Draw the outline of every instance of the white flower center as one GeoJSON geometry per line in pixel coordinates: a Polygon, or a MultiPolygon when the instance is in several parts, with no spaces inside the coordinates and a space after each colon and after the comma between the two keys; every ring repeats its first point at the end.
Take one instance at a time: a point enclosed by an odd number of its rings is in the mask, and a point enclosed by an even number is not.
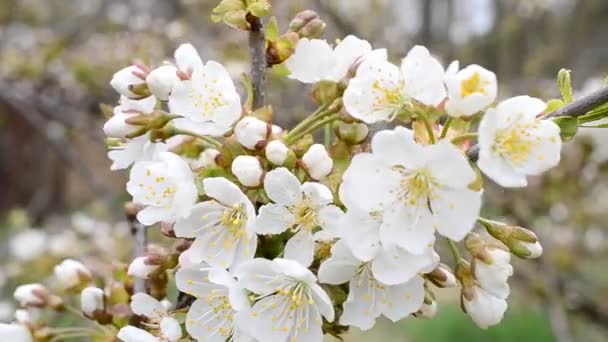
{"type": "MultiPolygon", "coordinates": [[[[514,165],[518,165],[527,160],[534,147],[538,146],[541,142],[541,138],[533,136],[530,131],[538,128],[540,123],[537,121],[532,122],[518,122],[506,128],[498,130],[495,136],[494,143],[492,148],[494,153],[499,155],[510,161],[514,165]]],[[[544,159],[544,155],[539,155],[538,158],[540,160],[544,159]]],[[[554,142],[556,138],[552,137],[552,142],[554,142]]]]}
{"type": "Polygon", "coordinates": [[[315,323],[321,324],[321,319],[320,315],[316,310],[315,303],[312,297],[310,288],[302,281],[293,280],[293,281],[270,294],[261,296],[253,299],[269,298],[262,305],[262,309],[260,312],[252,311],[251,315],[255,317],[268,310],[272,312],[271,319],[273,332],[287,332],[293,327],[294,330],[292,336],[291,341],[296,341],[296,337],[298,333],[308,333],[310,321],[309,321],[310,309],[315,310],[316,314],[315,323]]]}
{"type": "Polygon", "coordinates": [[[472,76],[466,79],[461,82],[461,92],[463,99],[475,93],[486,94],[485,86],[489,84],[489,82],[482,80],[480,74],[476,71],[472,76]]]}
{"type": "Polygon", "coordinates": [[[222,95],[218,86],[218,79],[214,78],[210,80],[206,79],[203,73],[203,83],[198,87],[193,86],[190,91],[189,96],[193,103],[194,107],[200,110],[200,115],[203,121],[208,121],[213,117],[218,108],[225,107],[227,103],[222,95]]]}
{"type": "Polygon", "coordinates": [[[290,225],[292,232],[297,232],[303,229],[311,231],[319,225],[317,215],[318,217],[318,209],[313,203],[311,199],[305,195],[304,195],[303,199],[297,203],[287,208],[293,214],[294,218],[290,225]]]}
{"type": "Polygon", "coordinates": [[[222,243],[222,247],[226,250],[233,249],[236,243],[243,238],[245,242],[248,242],[248,237],[245,227],[248,217],[244,206],[241,202],[230,207],[225,205],[223,210],[216,213],[203,215],[202,219],[209,222],[195,231],[199,231],[211,228],[214,233],[223,235],[223,239],[217,239],[219,240],[210,242],[210,247],[215,247],[218,242],[222,243]]]}
{"type": "Polygon", "coordinates": [[[143,196],[142,204],[171,208],[174,196],[178,189],[178,186],[166,178],[165,174],[157,171],[152,168],[146,169],[146,176],[138,185],[143,191],[142,198],[143,196]]]}
{"type": "Polygon", "coordinates": [[[400,201],[407,205],[418,206],[424,206],[430,208],[430,201],[438,199],[437,194],[434,190],[440,185],[433,177],[431,173],[427,168],[423,168],[415,170],[409,170],[399,167],[394,167],[392,168],[401,174],[400,184],[400,188],[398,192],[398,196],[400,201]]]}
{"type": "Polygon", "coordinates": [[[393,111],[389,118],[391,120],[402,111],[404,107],[409,105],[409,99],[403,94],[402,90],[404,85],[402,81],[397,86],[384,84],[381,80],[377,80],[372,85],[373,92],[372,95],[373,96],[372,109],[380,111],[391,110],[393,111]]]}

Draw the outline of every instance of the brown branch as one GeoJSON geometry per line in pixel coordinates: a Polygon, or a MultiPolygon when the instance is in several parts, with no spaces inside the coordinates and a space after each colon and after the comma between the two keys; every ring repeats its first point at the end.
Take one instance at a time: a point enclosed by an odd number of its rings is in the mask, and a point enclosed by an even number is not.
{"type": "MultiPolygon", "coordinates": [[[[583,115],[597,107],[606,103],[608,103],[608,86],[605,86],[590,94],[583,96],[553,112],[545,116],[545,118],[566,116],[577,117],[583,115]]],[[[477,143],[467,151],[467,155],[471,161],[476,162],[479,156],[479,146],[477,143]]]]}
{"type": "MultiPolygon", "coordinates": [[[[137,216],[138,208],[131,202],[126,202],[124,209],[125,213],[134,242],[134,246],[133,255],[134,259],[145,255],[147,243],[147,228],[137,220],[136,214],[137,216]]],[[[136,277],[135,276],[133,289],[133,293],[141,293],[139,292],[147,293],[146,280],[136,277]]]]}
{"type": "Polygon", "coordinates": [[[261,19],[250,14],[248,14],[247,19],[251,26],[249,34],[249,50],[251,58],[251,73],[253,92],[253,96],[252,109],[254,110],[263,106],[265,101],[265,74],[267,62],[266,61],[266,41],[263,24],[261,19]]]}

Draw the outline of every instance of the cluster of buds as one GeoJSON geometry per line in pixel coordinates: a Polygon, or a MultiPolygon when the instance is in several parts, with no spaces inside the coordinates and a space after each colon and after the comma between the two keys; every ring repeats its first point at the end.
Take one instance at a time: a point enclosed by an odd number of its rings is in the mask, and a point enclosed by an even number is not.
{"type": "Polygon", "coordinates": [[[489,234],[507,246],[511,253],[520,258],[527,259],[531,259],[540,257],[543,251],[542,247],[538,240],[537,236],[530,230],[522,227],[505,224],[500,222],[483,219],[478,222],[484,226],[489,234]]]}

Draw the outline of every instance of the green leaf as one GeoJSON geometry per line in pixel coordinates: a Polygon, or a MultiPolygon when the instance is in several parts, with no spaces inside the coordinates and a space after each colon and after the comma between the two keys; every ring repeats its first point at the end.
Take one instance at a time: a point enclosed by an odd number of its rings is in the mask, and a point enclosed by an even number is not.
{"type": "Polygon", "coordinates": [[[553,120],[560,128],[560,135],[563,141],[567,141],[572,139],[576,135],[579,124],[578,118],[574,117],[567,117],[562,117],[554,118],[553,120]]]}
{"type": "Polygon", "coordinates": [[[241,79],[245,88],[247,96],[247,98],[244,106],[245,108],[245,112],[247,113],[251,111],[252,110],[254,94],[251,78],[248,73],[242,73],[241,75],[241,79]]]}
{"type": "Polygon", "coordinates": [[[251,2],[249,5],[247,9],[249,13],[250,13],[256,17],[261,18],[266,16],[270,13],[271,7],[270,3],[266,0],[256,0],[258,1],[251,2]]]}
{"type": "Polygon", "coordinates": [[[280,33],[279,35],[279,30],[278,23],[276,17],[272,16],[269,20],[266,25],[266,36],[267,40],[271,41],[275,41],[279,39],[280,33]]]}
{"type": "Polygon", "coordinates": [[[231,27],[243,30],[247,30],[251,27],[246,19],[247,11],[247,5],[243,1],[239,0],[222,0],[212,11],[211,20],[215,23],[223,22],[231,27]]]}
{"type": "Polygon", "coordinates": [[[569,103],[573,101],[573,95],[571,81],[571,71],[567,69],[561,69],[558,74],[558,86],[565,103],[569,103]]]}
{"type": "Polygon", "coordinates": [[[549,114],[559,109],[565,105],[564,101],[563,101],[560,99],[552,99],[547,102],[547,106],[544,112],[545,114],[549,114]]]}

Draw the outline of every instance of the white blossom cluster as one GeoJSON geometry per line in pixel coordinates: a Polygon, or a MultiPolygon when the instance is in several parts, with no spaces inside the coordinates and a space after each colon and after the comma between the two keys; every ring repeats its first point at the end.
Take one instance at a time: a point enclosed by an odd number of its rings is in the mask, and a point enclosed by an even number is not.
{"type": "MultiPolygon", "coordinates": [[[[389,61],[385,49],[374,50],[366,41],[350,35],[333,47],[324,40],[302,38],[285,64],[292,78],[321,90],[328,84],[339,84],[342,89],[310,117],[290,131],[284,130],[245,106],[225,68],[215,61],[203,62],[192,45],[181,45],[175,52],[175,60],[152,70],[142,65],[132,65],[116,73],[110,85],[122,95],[103,131],[114,140],[109,155],[114,170],[131,167],[127,190],[139,207],[137,219],[146,226],[163,223],[176,238],[188,241],[188,248],[181,253],[175,276],[176,288],[194,298],[184,322],[186,332],[197,341],[291,341],[318,342],[336,326],[353,326],[367,331],[381,315],[395,322],[410,316],[432,317],[438,308],[428,285],[450,287],[460,283],[464,311],[482,328],[499,323],[507,308],[511,252],[521,257],[538,257],[542,250],[533,232],[484,220],[492,237],[477,237],[472,231],[479,219],[483,192],[479,171],[503,187],[526,187],[527,176],[540,174],[559,163],[561,146],[560,129],[553,121],[541,118],[547,106],[542,100],[520,95],[496,104],[497,84],[495,73],[474,64],[461,69],[455,61],[447,69],[422,46],[414,46],[397,66],[389,61]],[[462,240],[471,256],[470,263],[454,252],[454,275],[435,251],[437,238],[447,239],[455,249],[462,240]],[[334,144],[307,143],[304,135],[332,122],[338,127],[334,144]],[[479,143],[479,161],[473,164],[464,154],[471,140],[479,143]],[[390,120],[395,128],[380,130],[368,139],[369,125],[390,120]],[[192,139],[200,144],[195,157],[182,152],[192,139]],[[469,130],[472,119],[480,119],[476,133],[469,130]],[[467,128],[458,131],[455,122],[467,128]]],[[[122,327],[116,336],[122,341],[178,341],[184,336],[174,312],[149,295],[139,293],[131,298],[131,311],[146,318],[146,324],[122,327]]],[[[153,278],[163,267],[157,256],[146,255],[132,261],[128,273],[139,278],[153,278]]],[[[103,308],[104,291],[89,287],[82,292],[82,311],[92,317],[103,308]]],[[[72,287],[82,282],[87,272],[67,261],[55,271],[72,287]]],[[[22,305],[44,305],[42,290],[31,285],[14,293],[22,305]]]]}

